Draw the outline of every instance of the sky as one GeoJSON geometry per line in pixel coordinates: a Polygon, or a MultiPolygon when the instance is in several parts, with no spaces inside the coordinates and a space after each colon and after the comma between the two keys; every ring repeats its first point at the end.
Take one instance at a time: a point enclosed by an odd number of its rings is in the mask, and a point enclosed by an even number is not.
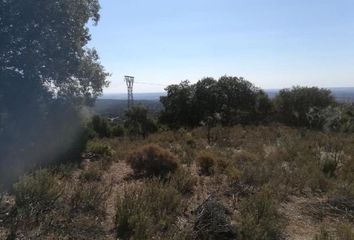
{"type": "Polygon", "coordinates": [[[123,75],[131,75],[135,77],[134,92],[161,92],[167,85],[175,84],[188,79],[193,83],[205,77],[219,78],[224,75],[243,77],[259,87],[266,89],[290,87],[294,85],[328,87],[354,87],[354,0],[174,0],[100,0],[101,8],[101,19],[97,26],[89,26],[93,38],[88,47],[94,47],[99,53],[101,62],[110,74],[110,86],[103,91],[107,93],[119,93],[126,92],[126,86],[123,80],[123,75]]]}

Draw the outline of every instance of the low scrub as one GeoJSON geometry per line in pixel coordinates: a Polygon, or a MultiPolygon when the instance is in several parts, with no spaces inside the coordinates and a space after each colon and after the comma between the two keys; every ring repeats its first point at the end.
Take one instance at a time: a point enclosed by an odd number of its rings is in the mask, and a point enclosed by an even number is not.
{"type": "Polygon", "coordinates": [[[181,196],[175,188],[169,184],[161,182],[157,180],[152,180],[141,185],[135,185],[125,189],[125,191],[118,198],[116,209],[116,213],[115,222],[117,230],[117,235],[122,239],[135,239],[139,240],[148,239],[153,239],[159,231],[165,231],[172,226],[181,207],[181,196]]]}
{"type": "Polygon", "coordinates": [[[98,141],[91,141],[93,142],[89,142],[87,146],[87,152],[98,155],[111,157],[114,153],[113,149],[108,145],[102,142],[98,141]]]}
{"type": "Polygon", "coordinates": [[[179,168],[175,173],[170,176],[169,180],[169,184],[176,188],[181,194],[186,195],[184,194],[189,194],[194,192],[195,186],[197,184],[197,180],[196,176],[193,176],[191,171],[183,168],[179,168]]]}
{"type": "Polygon", "coordinates": [[[215,171],[216,160],[210,155],[202,155],[197,158],[197,165],[199,168],[200,174],[210,176],[208,175],[213,175],[215,171]]]}
{"type": "Polygon", "coordinates": [[[85,183],[80,182],[79,184],[74,187],[73,193],[70,200],[71,204],[71,210],[75,212],[75,211],[82,212],[92,212],[98,214],[98,215],[103,214],[105,208],[105,204],[111,192],[112,186],[110,185],[104,186],[100,183],[97,182],[85,183]]]}
{"type": "Polygon", "coordinates": [[[203,240],[219,240],[217,239],[230,240],[236,239],[236,233],[234,229],[229,220],[228,214],[228,210],[220,203],[213,199],[207,199],[197,210],[197,215],[195,224],[194,229],[196,233],[196,239],[203,240]]]}
{"type": "Polygon", "coordinates": [[[354,230],[352,226],[348,224],[339,224],[334,231],[330,231],[325,228],[326,227],[321,227],[320,232],[312,239],[315,240],[354,240],[354,230]]]}
{"type": "Polygon", "coordinates": [[[148,145],[144,146],[133,153],[128,157],[127,162],[133,170],[135,175],[139,176],[148,177],[164,177],[171,173],[175,172],[179,166],[177,159],[173,154],[166,150],[158,146],[153,144],[148,145]]]}
{"type": "Polygon", "coordinates": [[[14,192],[16,207],[17,211],[20,216],[27,217],[33,217],[37,218],[42,214],[52,209],[57,201],[62,195],[64,189],[57,179],[49,170],[43,169],[44,170],[39,170],[30,175],[23,177],[19,182],[14,185],[14,192]]]}
{"type": "Polygon", "coordinates": [[[276,209],[277,205],[272,197],[272,193],[268,190],[265,189],[243,200],[240,207],[240,216],[239,231],[240,239],[245,240],[259,240],[257,239],[272,240],[281,239],[281,233],[280,229],[281,225],[281,218],[276,209]]]}
{"type": "Polygon", "coordinates": [[[100,181],[102,177],[102,172],[99,168],[95,166],[91,166],[86,170],[82,171],[79,177],[81,181],[89,181],[87,182],[94,181],[100,181]]]}

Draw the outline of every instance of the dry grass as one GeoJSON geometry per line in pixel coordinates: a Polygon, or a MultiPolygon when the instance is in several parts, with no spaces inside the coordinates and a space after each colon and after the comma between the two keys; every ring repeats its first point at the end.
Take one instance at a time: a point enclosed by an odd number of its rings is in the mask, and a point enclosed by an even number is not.
{"type": "Polygon", "coordinates": [[[232,233],[237,235],[239,239],[279,239],[283,237],[287,239],[325,239],[325,234],[320,232],[323,225],[337,240],[351,240],[354,223],[351,216],[354,187],[354,135],[327,133],[277,126],[252,126],[246,127],[236,126],[232,128],[221,128],[217,130],[218,138],[209,146],[204,128],[190,130],[168,131],[150,135],[145,140],[122,138],[94,140],[89,149],[98,157],[87,162],[84,169],[71,168],[70,175],[64,166],[56,171],[44,170],[23,178],[15,187],[16,204],[10,204],[5,213],[12,213],[5,219],[0,219],[0,234],[12,233],[18,237],[22,236],[26,239],[57,239],[116,239],[117,230],[122,239],[197,239],[200,226],[209,226],[205,236],[199,235],[201,239],[234,239],[230,237],[221,238],[217,233],[218,224],[213,224],[213,220],[200,220],[203,214],[199,211],[207,199],[213,198],[218,204],[212,204],[210,212],[215,211],[232,233]],[[24,218],[38,211],[40,217],[24,218]],[[144,178],[131,178],[132,173],[144,178]],[[345,222],[344,226],[338,226],[338,222],[345,222]]]}

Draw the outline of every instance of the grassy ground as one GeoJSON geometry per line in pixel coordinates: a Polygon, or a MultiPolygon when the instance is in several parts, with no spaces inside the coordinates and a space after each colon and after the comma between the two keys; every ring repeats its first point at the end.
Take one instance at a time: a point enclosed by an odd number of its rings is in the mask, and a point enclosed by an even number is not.
{"type": "Polygon", "coordinates": [[[212,134],[212,141],[209,145],[204,128],[190,131],[162,132],[149,136],[146,140],[125,138],[93,140],[89,145],[88,151],[80,166],[65,166],[52,170],[41,170],[22,179],[14,188],[14,194],[2,196],[0,214],[0,239],[19,239],[213,239],[334,239],[347,240],[354,239],[354,135],[328,134],[279,126],[263,127],[245,127],[238,126],[230,128],[214,128],[212,134]],[[146,160],[155,169],[146,169],[146,160]],[[152,153],[147,150],[154,143],[152,153]]]}

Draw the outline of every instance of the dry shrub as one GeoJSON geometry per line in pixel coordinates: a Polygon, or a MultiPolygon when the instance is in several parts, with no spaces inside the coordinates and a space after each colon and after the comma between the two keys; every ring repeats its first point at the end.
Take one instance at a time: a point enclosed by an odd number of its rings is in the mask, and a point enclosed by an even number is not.
{"type": "Polygon", "coordinates": [[[20,218],[25,217],[32,217],[36,220],[40,215],[53,209],[55,204],[62,195],[64,189],[56,177],[49,170],[43,169],[44,170],[39,170],[30,175],[22,177],[20,181],[14,185],[14,193],[17,212],[20,218]]]}
{"type": "Polygon", "coordinates": [[[197,159],[197,165],[199,168],[200,173],[203,175],[208,175],[206,176],[212,175],[214,174],[216,165],[216,161],[213,157],[212,155],[208,154],[203,154],[205,155],[200,155],[197,159]]]}
{"type": "Polygon", "coordinates": [[[176,157],[168,151],[158,146],[153,144],[148,145],[144,146],[132,154],[128,157],[127,162],[133,170],[135,175],[139,176],[148,177],[165,177],[167,174],[175,172],[178,169],[179,165],[176,157]]]}
{"type": "Polygon", "coordinates": [[[196,210],[197,215],[195,224],[194,229],[196,233],[196,239],[203,240],[216,240],[220,239],[227,240],[231,240],[236,239],[236,234],[233,227],[230,222],[228,215],[228,211],[225,206],[213,199],[207,199],[202,205],[198,207],[197,212],[196,210]]]}
{"type": "Polygon", "coordinates": [[[314,240],[335,240],[334,234],[332,232],[328,231],[323,227],[321,227],[320,232],[320,233],[316,235],[313,239],[314,240]]]}
{"type": "Polygon", "coordinates": [[[178,169],[174,174],[170,175],[169,182],[169,184],[176,188],[181,194],[186,195],[184,194],[189,194],[194,192],[195,185],[197,184],[197,180],[196,176],[193,176],[192,172],[183,168],[178,169]]]}
{"type": "Polygon", "coordinates": [[[262,189],[261,191],[243,200],[240,207],[239,226],[238,225],[239,231],[240,239],[245,240],[256,240],[261,239],[272,240],[281,239],[281,218],[277,210],[277,202],[274,200],[272,192],[267,189],[262,189]]]}
{"type": "Polygon", "coordinates": [[[336,233],[338,240],[354,240],[354,230],[353,226],[352,226],[348,224],[339,224],[336,229],[336,233]]]}
{"type": "Polygon", "coordinates": [[[78,178],[83,181],[89,181],[87,182],[94,181],[100,181],[102,177],[102,173],[104,173],[96,166],[90,166],[87,170],[83,170],[78,178]]]}
{"type": "Polygon", "coordinates": [[[106,202],[111,192],[112,188],[112,184],[106,185],[101,184],[103,183],[95,182],[85,183],[79,182],[74,188],[70,199],[71,207],[71,211],[76,212],[84,212],[88,213],[90,212],[94,213],[98,215],[103,215],[105,207],[106,202]]]}
{"type": "Polygon", "coordinates": [[[181,197],[177,190],[174,187],[167,183],[162,183],[161,181],[154,179],[143,184],[130,186],[124,190],[121,196],[119,196],[117,201],[115,222],[117,229],[117,236],[123,239],[152,239],[158,235],[162,231],[167,231],[174,223],[181,206],[181,197]]]}

